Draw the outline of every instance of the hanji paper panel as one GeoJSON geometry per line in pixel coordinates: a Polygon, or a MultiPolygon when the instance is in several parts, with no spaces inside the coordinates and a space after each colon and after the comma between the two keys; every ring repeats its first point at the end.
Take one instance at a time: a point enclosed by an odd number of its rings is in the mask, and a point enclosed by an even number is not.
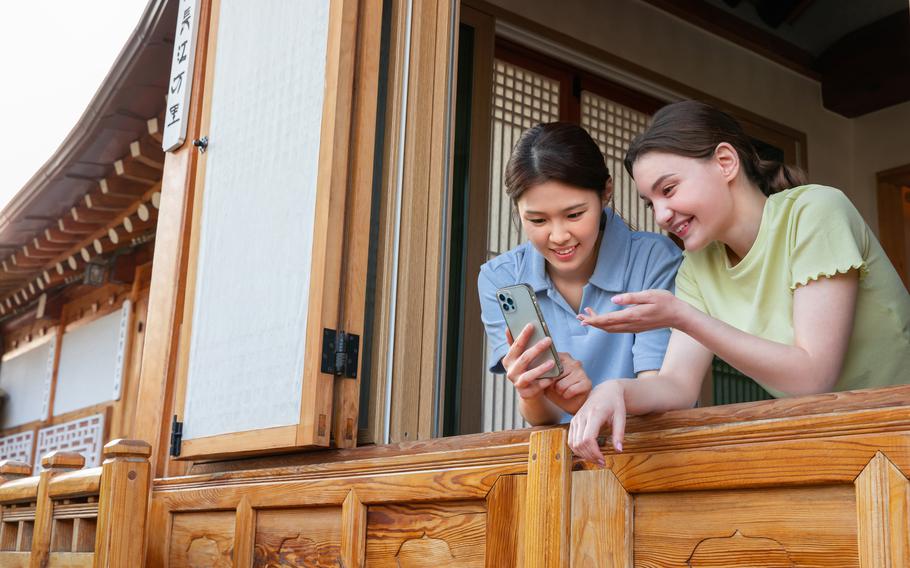
{"type": "Polygon", "coordinates": [[[272,2],[223,2],[220,12],[202,210],[184,418],[184,439],[297,424],[300,412],[311,259],[329,11],[328,0],[300,2],[287,0],[272,2]]]}
{"type": "Polygon", "coordinates": [[[120,396],[128,329],[132,305],[127,300],[121,309],[63,334],[54,406],[54,416],[116,399],[120,396]]]}
{"type": "Polygon", "coordinates": [[[46,415],[53,364],[55,342],[52,336],[31,348],[12,357],[4,357],[0,369],[0,388],[9,396],[2,407],[2,428],[8,428],[43,419],[46,415]]]}
{"type": "Polygon", "coordinates": [[[101,455],[104,442],[104,413],[97,414],[39,429],[34,464],[35,472],[41,472],[40,462],[42,457],[51,451],[58,450],[80,453],[85,459],[85,467],[95,467],[101,464],[101,455]]]}

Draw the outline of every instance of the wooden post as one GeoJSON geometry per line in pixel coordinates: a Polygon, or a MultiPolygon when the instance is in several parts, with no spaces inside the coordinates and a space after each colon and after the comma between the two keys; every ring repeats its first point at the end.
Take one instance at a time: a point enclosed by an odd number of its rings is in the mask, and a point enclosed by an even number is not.
{"type": "Polygon", "coordinates": [[[30,476],[32,471],[31,465],[27,463],[13,460],[6,459],[4,460],[0,460],[0,485],[13,480],[30,476]]]}
{"type": "Polygon", "coordinates": [[[894,567],[910,565],[910,509],[910,482],[896,466],[881,452],[877,452],[855,481],[857,504],[858,533],[860,566],[865,567],[894,567]]]}
{"type": "Polygon", "coordinates": [[[532,432],[530,439],[528,470],[526,531],[524,537],[524,561],[527,568],[562,568],[569,565],[569,546],[571,482],[571,455],[567,443],[567,429],[560,427],[532,432]]]}
{"type": "Polygon", "coordinates": [[[74,452],[66,452],[57,450],[49,453],[42,458],[41,464],[44,469],[40,474],[38,489],[29,568],[43,568],[47,565],[52,531],[53,515],[53,503],[49,494],[49,488],[50,480],[56,475],[69,471],[81,469],[84,465],[84,456],[74,452]]]}
{"type": "Polygon", "coordinates": [[[150,464],[151,446],[144,441],[119,439],[109,442],[105,447],[100,490],[96,541],[93,568],[113,568],[129,566],[139,567],[143,565],[144,532],[150,487],[150,464]]]}

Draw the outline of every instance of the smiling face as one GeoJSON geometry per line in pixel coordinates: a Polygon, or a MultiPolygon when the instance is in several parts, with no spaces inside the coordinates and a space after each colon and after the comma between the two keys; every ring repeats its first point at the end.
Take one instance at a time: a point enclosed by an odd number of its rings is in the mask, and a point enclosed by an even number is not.
{"type": "MultiPolygon", "coordinates": [[[[545,258],[550,275],[566,279],[587,280],[594,271],[602,208],[604,204],[597,192],[568,185],[552,180],[534,186],[523,192],[516,203],[524,232],[532,244],[545,258]]],[[[608,199],[610,195],[606,191],[604,197],[608,199]]]]}
{"type": "Polygon", "coordinates": [[[736,176],[738,165],[734,151],[721,144],[714,156],[704,159],[691,158],[669,153],[654,151],[644,154],[635,161],[633,168],[633,177],[640,196],[653,210],[655,220],[661,228],[674,234],[682,240],[687,250],[700,250],[714,240],[723,240],[733,217],[733,199],[729,184],[736,176]]]}

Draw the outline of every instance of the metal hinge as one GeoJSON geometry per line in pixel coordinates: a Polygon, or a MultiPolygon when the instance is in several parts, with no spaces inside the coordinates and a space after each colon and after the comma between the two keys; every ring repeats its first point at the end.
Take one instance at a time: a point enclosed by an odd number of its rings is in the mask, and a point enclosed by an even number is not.
{"type": "Polygon", "coordinates": [[[183,422],[178,421],[176,415],[174,415],[172,420],[170,446],[170,456],[179,457],[181,451],[182,439],[183,422]]]}
{"type": "Polygon", "coordinates": [[[359,335],[351,334],[331,329],[323,329],[323,336],[321,372],[347,378],[356,378],[359,352],[359,335]]]}

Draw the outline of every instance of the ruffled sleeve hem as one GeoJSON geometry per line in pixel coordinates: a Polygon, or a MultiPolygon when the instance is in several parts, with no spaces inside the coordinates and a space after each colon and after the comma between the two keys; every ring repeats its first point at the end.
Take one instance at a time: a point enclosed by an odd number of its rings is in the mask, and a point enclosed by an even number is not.
{"type": "Polygon", "coordinates": [[[795,290],[797,287],[804,286],[811,281],[816,281],[821,278],[829,278],[839,274],[845,274],[854,269],[858,270],[860,280],[864,279],[868,273],[868,267],[865,261],[861,260],[847,265],[838,266],[831,270],[820,270],[811,273],[798,280],[789,287],[791,291],[795,290]]]}

